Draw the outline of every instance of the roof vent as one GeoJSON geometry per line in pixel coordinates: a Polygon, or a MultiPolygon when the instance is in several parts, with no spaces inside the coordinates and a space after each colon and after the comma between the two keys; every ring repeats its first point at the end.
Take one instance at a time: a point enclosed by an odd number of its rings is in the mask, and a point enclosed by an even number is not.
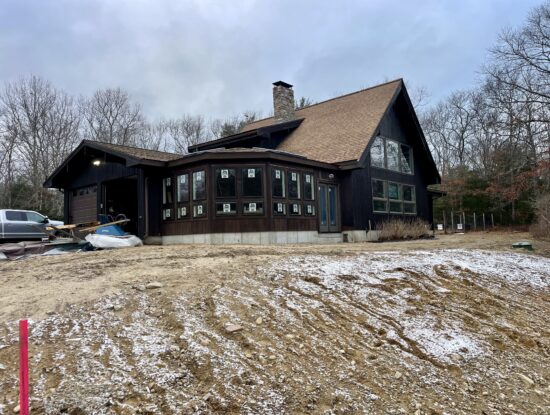
{"type": "Polygon", "coordinates": [[[279,123],[294,120],[295,118],[295,107],[293,87],[292,85],[282,81],[273,82],[273,95],[274,115],[275,121],[279,123]]]}

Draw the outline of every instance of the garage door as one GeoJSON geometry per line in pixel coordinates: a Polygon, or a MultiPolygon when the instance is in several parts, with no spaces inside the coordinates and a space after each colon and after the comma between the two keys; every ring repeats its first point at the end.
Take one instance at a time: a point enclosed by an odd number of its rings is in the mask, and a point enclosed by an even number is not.
{"type": "Polygon", "coordinates": [[[72,190],[70,200],[70,217],[69,219],[71,223],[83,223],[97,220],[97,186],[91,186],[83,188],[72,190]]]}

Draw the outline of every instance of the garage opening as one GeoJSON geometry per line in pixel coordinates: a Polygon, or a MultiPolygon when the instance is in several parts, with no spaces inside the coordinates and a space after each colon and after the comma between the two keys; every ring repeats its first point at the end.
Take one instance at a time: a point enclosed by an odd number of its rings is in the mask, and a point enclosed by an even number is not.
{"type": "Polygon", "coordinates": [[[113,220],[125,218],[130,219],[128,223],[122,226],[125,231],[133,234],[137,234],[138,216],[138,204],[137,177],[128,177],[130,178],[117,179],[103,183],[103,197],[102,212],[107,215],[111,216],[113,220]]]}

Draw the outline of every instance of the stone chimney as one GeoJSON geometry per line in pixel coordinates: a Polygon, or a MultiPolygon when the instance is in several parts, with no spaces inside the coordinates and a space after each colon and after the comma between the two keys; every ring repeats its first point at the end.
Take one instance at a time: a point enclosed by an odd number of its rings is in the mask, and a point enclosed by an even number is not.
{"type": "Polygon", "coordinates": [[[295,110],[294,93],[291,85],[282,81],[273,82],[273,95],[274,115],[275,121],[279,123],[294,120],[295,118],[295,110]]]}

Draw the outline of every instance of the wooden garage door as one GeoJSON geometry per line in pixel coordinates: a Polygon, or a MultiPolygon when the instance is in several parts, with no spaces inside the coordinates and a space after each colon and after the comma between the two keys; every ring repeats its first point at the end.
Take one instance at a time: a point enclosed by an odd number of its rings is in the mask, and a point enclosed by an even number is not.
{"type": "Polygon", "coordinates": [[[70,207],[70,221],[73,223],[81,223],[95,221],[97,220],[97,186],[91,186],[73,190],[71,194],[70,207]]]}

